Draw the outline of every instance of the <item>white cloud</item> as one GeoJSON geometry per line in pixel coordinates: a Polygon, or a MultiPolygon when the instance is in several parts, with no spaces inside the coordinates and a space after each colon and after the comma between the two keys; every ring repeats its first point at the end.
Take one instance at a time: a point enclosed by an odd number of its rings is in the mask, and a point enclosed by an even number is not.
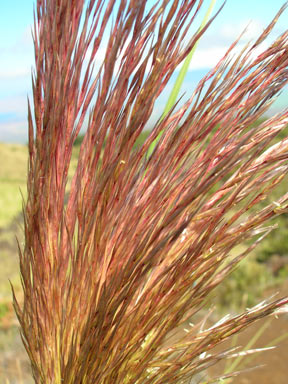
{"type": "Polygon", "coordinates": [[[33,43],[31,35],[30,27],[26,27],[26,28],[19,37],[18,41],[14,44],[10,46],[6,47],[1,47],[0,74],[0,79],[21,77],[30,75],[33,62],[33,43]]]}
{"type": "Polygon", "coordinates": [[[242,38],[242,41],[246,41],[254,39],[258,37],[262,33],[265,28],[265,26],[261,21],[257,20],[250,21],[248,20],[243,20],[236,24],[234,23],[226,23],[221,26],[218,33],[219,39],[223,38],[228,39],[232,41],[238,38],[242,32],[246,31],[245,32],[242,38]]]}
{"type": "MultiPolygon", "coordinates": [[[[252,42],[256,40],[264,30],[264,24],[259,21],[251,21],[243,20],[236,24],[228,23],[223,24],[214,34],[209,31],[200,41],[190,65],[189,70],[213,68],[221,59],[226,53],[231,45],[241,34],[245,29],[245,31],[239,42],[232,52],[232,54],[239,54],[244,47],[248,42],[252,42]]],[[[272,39],[273,38],[268,38],[266,42],[262,43],[257,50],[253,53],[252,58],[255,58],[267,48],[272,39]]]]}
{"type": "MultiPolygon", "coordinates": [[[[224,56],[229,49],[229,45],[225,46],[218,45],[220,46],[212,46],[209,48],[201,49],[197,49],[191,62],[189,68],[189,70],[213,68],[224,56]]],[[[258,48],[254,50],[253,54],[251,54],[251,59],[255,59],[259,55],[266,49],[268,48],[268,44],[264,42],[258,48]]],[[[231,55],[238,55],[245,48],[245,44],[239,43],[234,49],[231,53],[231,55]]]]}
{"type": "Polygon", "coordinates": [[[211,46],[210,48],[202,49],[198,49],[196,50],[191,62],[190,65],[189,69],[192,70],[206,68],[210,68],[214,67],[225,53],[227,51],[227,47],[216,46],[211,46]]]}

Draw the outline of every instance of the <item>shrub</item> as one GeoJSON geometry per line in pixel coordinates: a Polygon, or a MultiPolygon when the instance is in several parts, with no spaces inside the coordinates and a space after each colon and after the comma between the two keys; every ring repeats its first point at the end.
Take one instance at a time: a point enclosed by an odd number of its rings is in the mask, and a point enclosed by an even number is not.
{"type": "Polygon", "coordinates": [[[272,255],[286,256],[288,255],[287,232],[287,216],[286,214],[278,220],[279,229],[275,230],[262,242],[261,247],[259,247],[259,251],[257,253],[257,259],[261,262],[268,261],[272,255]]]}
{"type": "Polygon", "coordinates": [[[8,305],[7,303],[0,303],[0,323],[3,317],[4,318],[6,314],[7,314],[9,310],[8,305]]]}
{"type": "Polygon", "coordinates": [[[202,5],[202,1],[190,0],[153,2],[150,8],[144,0],[90,0],[38,0],[34,25],[35,69],[33,76],[34,113],[29,104],[29,153],[28,196],[24,206],[25,230],[25,247],[20,252],[20,263],[24,294],[24,304],[14,303],[19,320],[24,344],[31,361],[35,383],[135,384],[186,383],[213,363],[236,354],[232,351],[212,352],[213,347],[260,318],[274,313],[287,303],[287,298],[260,305],[205,329],[198,324],[189,326],[185,338],[178,330],[203,307],[207,296],[249,252],[270,229],[264,226],[266,221],[286,210],[287,194],[255,211],[251,211],[280,181],[287,172],[288,138],[269,148],[270,143],[288,122],[286,111],[257,125],[253,125],[266,111],[271,101],[287,82],[288,49],[286,32],[255,58],[255,52],[272,30],[279,14],[256,41],[232,59],[234,43],[221,61],[199,84],[190,99],[158,121],[142,146],[134,151],[133,146],[147,124],[156,101],[173,73],[209,26],[195,32],[185,45],[185,38],[202,5]],[[63,203],[73,145],[89,111],[89,122],[79,153],[78,165],[70,188],[67,206],[63,203]],[[93,71],[97,52],[101,49],[106,30],[110,30],[103,63],[93,71]],[[255,242],[242,252],[229,255],[238,244],[252,238],[255,242]],[[156,144],[151,154],[147,155],[155,139],[156,144]]]}
{"type": "Polygon", "coordinates": [[[256,301],[263,295],[263,291],[274,281],[273,276],[267,266],[257,262],[256,260],[249,258],[243,260],[234,272],[224,280],[222,284],[220,284],[212,294],[211,302],[213,299],[213,304],[216,304],[221,312],[229,310],[237,311],[241,308],[250,307],[256,304],[256,301]]]}

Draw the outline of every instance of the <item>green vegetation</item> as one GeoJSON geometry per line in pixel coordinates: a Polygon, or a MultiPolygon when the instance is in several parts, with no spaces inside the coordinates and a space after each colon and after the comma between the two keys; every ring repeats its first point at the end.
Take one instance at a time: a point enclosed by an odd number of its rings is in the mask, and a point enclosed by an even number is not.
{"type": "MultiPolygon", "coordinates": [[[[223,312],[228,308],[236,311],[241,307],[254,305],[268,287],[272,285],[279,284],[288,276],[288,265],[286,257],[288,253],[287,233],[288,229],[288,216],[284,214],[273,221],[279,224],[278,228],[272,231],[257,247],[249,258],[241,262],[234,272],[220,285],[212,296],[213,303],[217,303],[217,308],[223,312]],[[282,264],[279,257],[285,259],[282,264]]],[[[25,184],[27,157],[27,147],[23,145],[0,144],[1,167],[0,171],[1,181],[0,188],[1,192],[0,199],[1,206],[0,235],[0,245],[2,244],[0,251],[0,298],[7,300],[11,300],[11,292],[8,277],[17,291],[21,292],[21,286],[19,276],[17,250],[15,235],[22,241],[22,231],[21,212],[22,200],[20,190],[25,192],[25,184]]],[[[76,167],[79,148],[84,136],[79,136],[73,154],[70,170],[70,178],[76,167]]],[[[283,181],[269,197],[272,202],[285,190],[287,184],[283,181]]],[[[137,139],[134,148],[139,148],[147,138],[150,132],[145,130],[137,139]]],[[[6,315],[6,303],[0,311],[0,318],[6,315]]]]}
{"type": "Polygon", "coordinates": [[[52,0],[45,2],[38,0],[34,26],[35,74],[33,84],[33,96],[28,111],[29,136],[27,196],[23,209],[24,246],[20,246],[20,272],[23,294],[13,294],[13,304],[20,324],[22,340],[29,356],[35,382],[48,384],[77,383],[170,384],[189,383],[218,361],[241,356],[241,351],[225,350],[222,343],[260,319],[287,310],[288,297],[267,300],[206,327],[207,314],[201,311],[214,291],[221,306],[251,305],[259,290],[266,287],[272,275],[264,272],[266,259],[259,263],[256,256],[245,262],[247,254],[268,230],[267,223],[288,208],[288,196],[281,191],[276,201],[262,200],[265,192],[268,196],[288,172],[288,139],[274,145],[275,136],[288,124],[287,110],[260,125],[256,121],[267,112],[269,100],[278,94],[287,79],[288,58],[287,35],[282,35],[255,59],[255,53],[274,27],[285,6],[279,12],[257,40],[236,55],[231,52],[199,83],[192,98],[179,110],[164,116],[155,124],[146,140],[140,135],[148,123],[157,98],[179,65],[192,53],[205,28],[196,29],[190,40],[186,40],[188,29],[203,4],[191,1],[156,2],[148,13],[148,2],[105,1],[75,2],[52,0]],[[107,30],[111,30],[103,65],[93,71],[101,41],[107,30]],[[83,144],[73,145],[88,112],[89,118],[83,144]],[[247,295],[241,301],[231,290],[247,295]],[[246,285],[252,285],[254,292],[250,298],[246,285]]]}
{"type": "Polygon", "coordinates": [[[27,161],[27,147],[22,145],[10,144],[4,144],[0,143],[0,165],[1,163],[0,172],[0,227],[8,225],[13,218],[21,211],[22,201],[21,193],[26,196],[27,161]]]}
{"type": "MultiPolygon", "coordinates": [[[[236,309],[242,306],[244,301],[248,306],[253,305],[262,294],[264,289],[273,284],[278,284],[288,276],[288,266],[286,262],[288,251],[287,233],[288,229],[288,215],[284,214],[273,221],[279,224],[278,228],[272,231],[257,247],[253,252],[250,258],[240,263],[236,270],[224,281],[213,296],[220,308],[232,308],[236,309]],[[279,258],[283,257],[283,264],[279,258]]],[[[25,195],[26,181],[27,147],[23,145],[6,144],[0,143],[0,157],[1,163],[0,176],[1,180],[0,189],[0,228],[7,228],[0,236],[0,242],[8,244],[8,248],[13,250],[13,256],[5,250],[1,252],[1,263],[4,267],[0,269],[0,294],[6,298],[10,297],[10,288],[7,276],[16,288],[20,286],[16,253],[15,232],[18,238],[22,239],[22,223],[18,220],[9,228],[15,219],[21,215],[22,198],[20,191],[25,195]]],[[[74,144],[72,159],[69,173],[69,181],[76,167],[79,149],[84,136],[79,135],[74,144]]],[[[269,196],[270,202],[275,201],[285,190],[288,182],[284,180],[269,196]]],[[[141,148],[151,131],[143,131],[137,139],[134,145],[134,149],[141,148]]],[[[288,132],[286,128],[274,141],[282,140],[288,132]]],[[[252,125],[258,125],[265,120],[262,119],[252,125]]]]}
{"type": "MultiPolygon", "coordinates": [[[[218,308],[224,311],[228,308],[236,311],[243,307],[254,305],[268,287],[275,285],[281,284],[283,280],[287,278],[288,274],[288,243],[287,239],[288,227],[288,214],[284,214],[274,219],[273,223],[278,224],[278,228],[274,230],[258,245],[249,258],[241,262],[234,272],[232,272],[217,289],[213,295],[213,302],[217,304],[218,308]],[[283,259],[281,263],[281,256],[283,259]]],[[[288,184],[286,178],[269,196],[269,202],[276,201],[279,197],[285,193],[288,184]]],[[[143,131],[137,139],[134,148],[138,148],[142,146],[149,135],[150,131],[143,131]]],[[[279,133],[273,141],[275,143],[288,136],[288,127],[279,133]]],[[[84,136],[80,135],[73,144],[77,147],[81,144],[84,136]]],[[[255,127],[264,122],[266,118],[262,118],[252,124],[251,128],[255,127]]],[[[217,191],[217,185],[212,189],[217,191]]]]}
{"type": "Polygon", "coordinates": [[[251,307],[256,304],[257,300],[263,296],[263,292],[271,285],[276,282],[273,278],[272,274],[265,264],[259,264],[251,254],[249,259],[243,260],[232,274],[226,279],[223,282],[215,291],[213,295],[213,302],[217,303],[217,307],[222,311],[229,309],[236,312],[241,308],[251,307]]]}
{"type": "MultiPolygon", "coordinates": [[[[0,165],[1,163],[0,172],[0,228],[3,227],[9,226],[11,222],[15,218],[22,212],[22,195],[25,199],[26,195],[27,167],[28,155],[27,146],[19,144],[8,144],[0,143],[0,165]]],[[[76,145],[72,153],[72,158],[69,173],[69,181],[70,181],[77,164],[77,160],[79,149],[76,145]]],[[[79,143],[83,140],[79,137],[79,143]]]]}
{"type": "Polygon", "coordinates": [[[1,319],[9,312],[9,308],[7,303],[0,303],[0,321],[1,323],[1,319]]]}

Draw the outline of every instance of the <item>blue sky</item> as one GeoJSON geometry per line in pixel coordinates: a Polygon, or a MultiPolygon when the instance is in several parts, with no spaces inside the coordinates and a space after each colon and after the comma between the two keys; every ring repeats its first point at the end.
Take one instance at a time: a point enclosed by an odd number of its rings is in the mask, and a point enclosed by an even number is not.
{"type": "MultiPolygon", "coordinates": [[[[31,25],[33,21],[33,0],[14,0],[0,2],[0,109],[0,141],[13,142],[24,142],[28,139],[26,134],[27,128],[26,120],[27,112],[27,95],[31,96],[31,69],[33,65],[33,48],[31,34],[31,25]]],[[[243,43],[258,36],[283,4],[284,0],[227,0],[225,7],[201,41],[195,55],[181,91],[189,95],[197,83],[210,67],[217,63],[228,47],[246,26],[250,23],[247,33],[243,40],[243,43]]],[[[273,33],[272,38],[276,36],[287,28],[288,14],[288,9],[281,17],[273,33]]],[[[165,103],[166,98],[172,85],[170,84],[159,100],[155,114],[155,118],[165,103]]],[[[285,107],[288,94],[286,90],[274,106],[275,111],[285,107]]],[[[217,0],[215,9],[221,5],[223,1],[217,0]]],[[[205,0],[204,5],[208,6],[211,1],[205,0]]]]}

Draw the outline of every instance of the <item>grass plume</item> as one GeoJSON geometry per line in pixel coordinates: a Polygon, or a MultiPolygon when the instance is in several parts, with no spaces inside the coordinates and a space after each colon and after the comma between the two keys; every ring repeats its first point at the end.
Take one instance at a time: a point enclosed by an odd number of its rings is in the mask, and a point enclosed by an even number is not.
{"type": "Polygon", "coordinates": [[[257,56],[255,52],[270,33],[284,7],[256,41],[233,57],[236,41],[216,67],[206,75],[183,106],[173,109],[155,124],[143,147],[134,150],[133,145],[148,122],[156,101],[177,67],[189,54],[212,20],[194,34],[190,31],[204,2],[194,0],[154,1],[150,7],[144,0],[89,0],[37,0],[34,27],[35,67],[33,78],[33,108],[29,105],[29,150],[28,197],[24,205],[25,247],[20,252],[20,263],[25,302],[20,305],[14,297],[15,308],[20,322],[23,341],[31,362],[35,383],[72,384],[161,384],[190,383],[191,378],[218,361],[235,355],[235,351],[213,352],[214,347],[260,318],[272,314],[288,302],[287,298],[258,305],[235,317],[227,318],[209,328],[191,325],[184,336],[175,337],[175,332],[201,309],[208,295],[237,265],[270,229],[264,223],[287,209],[287,195],[255,212],[255,208],[284,177],[288,170],[288,138],[272,146],[271,142],[288,123],[287,109],[256,127],[253,122],[262,116],[287,82],[288,47],[287,42],[288,32],[284,32],[273,44],[257,56]],[[88,114],[89,118],[72,184],[68,192],[67,179],[73,144],[88,114]],[[253,238],[255,243],[242,254],[230,253],[238,244],[253,238]],[[150,156],[147,151],[161,132],[161,136],[150,156]],[[104,60],[99,66],[97,56],[104,50],[104,60]]]}

